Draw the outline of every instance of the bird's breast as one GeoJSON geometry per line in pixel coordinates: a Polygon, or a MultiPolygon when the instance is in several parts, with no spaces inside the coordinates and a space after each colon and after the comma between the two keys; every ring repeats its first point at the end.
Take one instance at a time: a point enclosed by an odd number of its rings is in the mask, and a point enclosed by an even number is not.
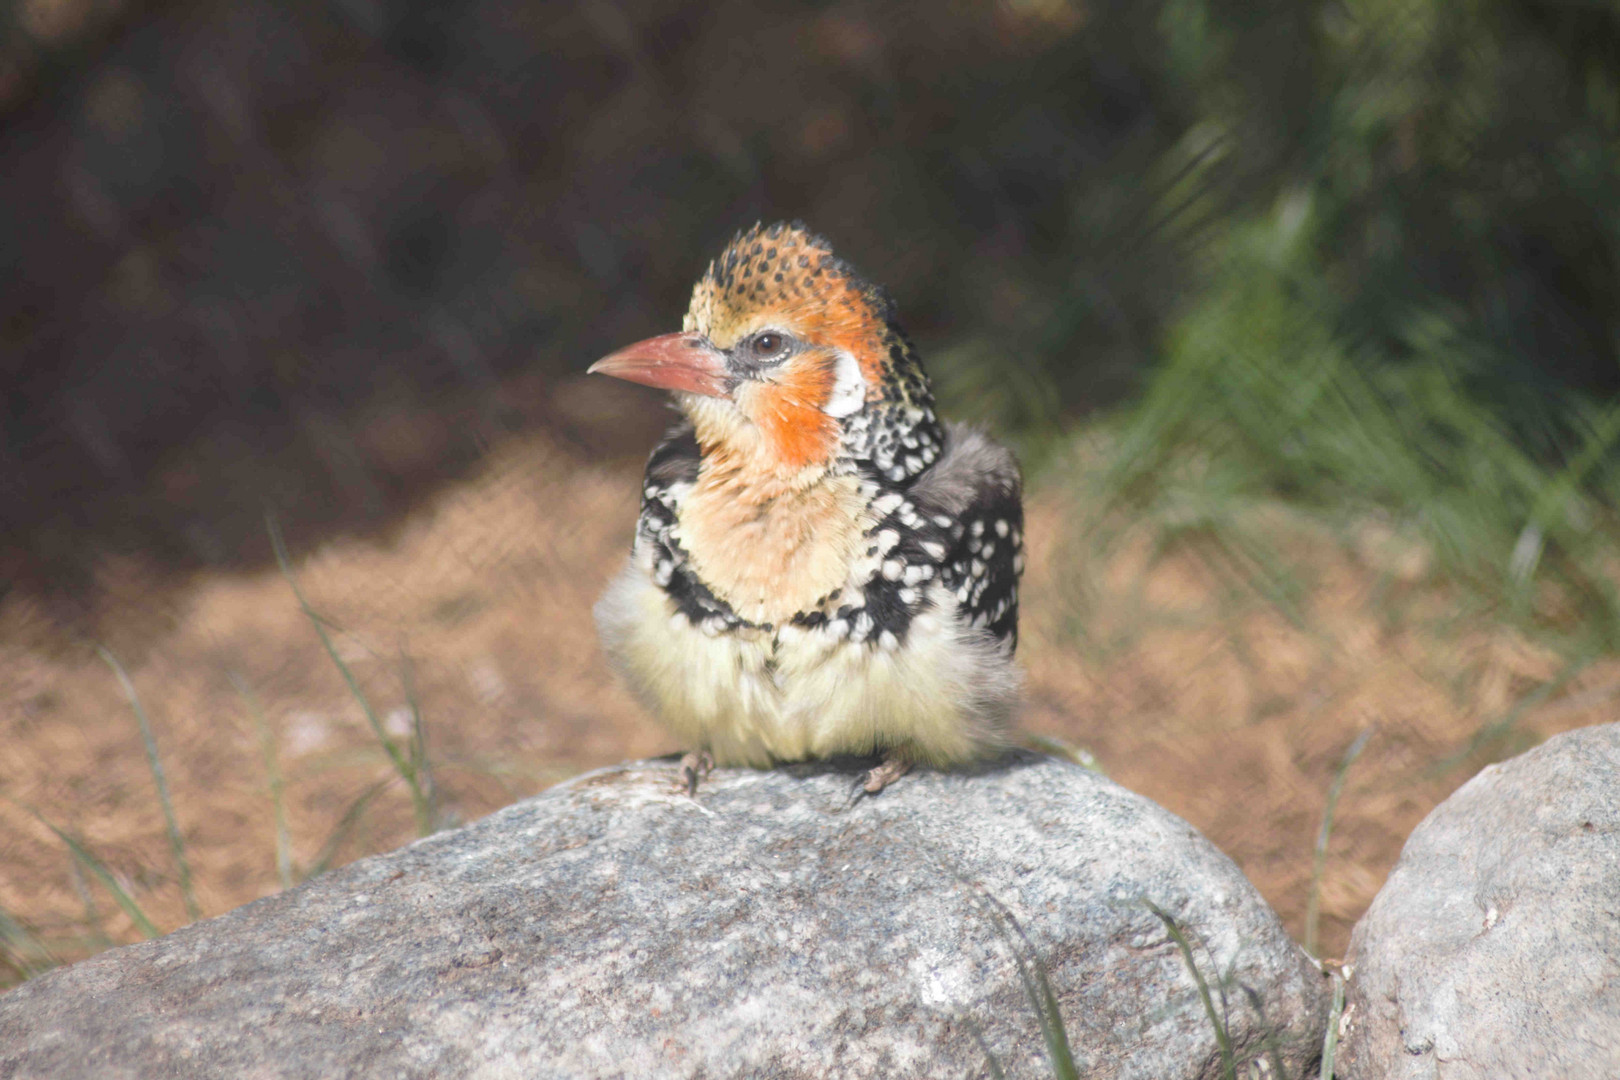
{"type": "Polygon", "coordinates": [[[804,488],[761,494],[735,484],[698,480],[678,511],[679,540],[697,577],[741,618],[757,625],[782,625],[795,615],[824,606],[828,596],[849,583],[851,571],[866,547],[866,535],[875,523],[857,477],[835,475],[804,488]]]}

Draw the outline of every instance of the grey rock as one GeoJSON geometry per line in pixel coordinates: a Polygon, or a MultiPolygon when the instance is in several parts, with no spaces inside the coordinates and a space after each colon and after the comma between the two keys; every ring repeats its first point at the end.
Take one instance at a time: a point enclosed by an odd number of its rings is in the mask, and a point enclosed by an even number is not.
{"type": "Polygon", "coordinates": [[[1326,1010],[1324,980],[1234,864],[1176,816],[1092,772],[1023,753],[970,774],[914,773],[875,798],[852,800],[855,766],[820,764],[766,771],[718,770],[692,800],[678,790],[675,764],[659,760],[596,771],[461,829],[350,866],[202,924],[44,975],[0,998],[0,1078],[71,1077],[938,1077],[989,1076],[985,1045],[1010,1077],[1053,1076],[1019,964],[1049,977],[1083,1076],[1163,1079],[1219,1076],[1221,1058],[1192,976],[1147,898],[1182,921],[1241,1058],[1266,1054],[1261,1075],[1302,1075],[1318,1054],[1326,1010]]]}
{"type": "Polygon", "coordinates": [[[1483,770],[1431,813],[1412,834],[1393,873],[1353,933],[1348,959],[1351,970],[1338,1073],[1346,1080],[1507,1080],[1511,1078],[1610,1080],[1620,1076],[1620,725],[1612,724],[1563,733],[1528,753],[1483,770]]]}

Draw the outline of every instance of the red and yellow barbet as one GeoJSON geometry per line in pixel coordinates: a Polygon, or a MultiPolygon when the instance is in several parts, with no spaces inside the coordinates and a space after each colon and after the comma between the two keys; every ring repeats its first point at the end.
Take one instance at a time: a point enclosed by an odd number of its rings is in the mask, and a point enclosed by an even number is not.
{"type": "Polygon", "coordinates": [[[917,762],[945,768],[986,756],[1002,746],[1020,681],[1013,659],[1023,558],[1020,476],[1012,455],[979,431],[937,419],[927,377],[887,295],[833,254],[828,243],[796,223],[753,228],[739,235],[697,282],[682,331],[640,342],[598,361],[590,370],[672,391],[684,418],[651,455],[632,558],[596,606],[596,618],[608,653],[637,696],[693,749],[686,762],[691,784],[711,763],[757,765],[845,754],[886,756],[866,784],[874,792],[917,762]]]}

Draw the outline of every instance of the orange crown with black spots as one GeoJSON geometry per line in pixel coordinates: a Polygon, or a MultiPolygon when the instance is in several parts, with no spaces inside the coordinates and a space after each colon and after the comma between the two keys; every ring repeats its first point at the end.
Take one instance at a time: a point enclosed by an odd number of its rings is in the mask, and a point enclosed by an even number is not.
{"type": "Polygon", "coordinates": [[[884,289],[863,279],[850,265],[834,254],[829,243],[799,222],[755,226],[738,234],[696,283],[685,322],[686,330],[703,332],[720,348],[727,348],[761,327],[779,321],[803,338],[843,349],[858,359],[872,395],[881,393],[884,384],[896,379],[903,384],[910,367],[921,380],[921,366],[897,325],[895,307],[884,289]]]}

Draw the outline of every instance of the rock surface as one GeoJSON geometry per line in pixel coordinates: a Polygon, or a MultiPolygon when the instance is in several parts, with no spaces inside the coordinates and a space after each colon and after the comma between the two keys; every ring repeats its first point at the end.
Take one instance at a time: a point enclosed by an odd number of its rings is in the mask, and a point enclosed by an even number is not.
{"type": "Polygon", "coordinates": [[[1488,767],[1433,811],[1412,834],[1393,873],[1353,933],[1348,961],[1353,965],[1337,1073],[1346,1080],[1495,1080],[1560,1077],[1564,1080],[1612,1080],[1620,1075],[1620,725],[1612,724],[1564,733],[1522,756],[1488,767]]]}
{"type": "Polygon", "coordinates": [[[1317,1057],[1326,1009],[1324,980],[1236,867],[1181,819],[1096,774],[1052,759],[1018,755],[972,774],[913,773],[876,798],[850,802],[855,770],[824,764],[767,771],[719,770],[693,800],[678,792],[674,764],[652,761],[594,772],[463,828],[345,868],[210,921],[37,978],[0,998],[0,1078],[119,1077],[954,1077],[988,1075],[986,1045],[1009,1077],[1051,1076],[1035,1008],[1020,981],[1018,959],[1038,958],[1050,978],[1083,1076],[1163,1079],[1219,1076],[1218,1047],[1191,974],[1145,897],[1182,920],[1240,1055],[1260,1054],[1269,1033],[1284,1075],[1301,1075],[1317,1057]]]}

